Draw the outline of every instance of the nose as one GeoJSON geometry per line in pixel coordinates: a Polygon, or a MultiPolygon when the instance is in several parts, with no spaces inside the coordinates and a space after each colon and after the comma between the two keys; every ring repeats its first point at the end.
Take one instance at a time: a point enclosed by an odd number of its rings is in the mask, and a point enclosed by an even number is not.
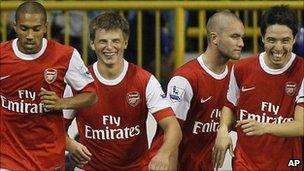
{"type": "Polygon", "coordinates": [[[26,39],[31,40],[34,38],[34,34],[32,29],[29,29],[26,36],[26,39]]]}
{"type": "Polygon", "coordinates": [[[113,43],[112,42],[108,42],[106,45],[106,49],[112,49],[113,47],[113,43]]]}
{"type": "Polygon", "coordinates": [[[244,45],[243,38],[240,38],[238,42],[238,46],[240,47],[244,47],[244,45]]]}
{"type": "Polygon", "coordinates": [[[276,41],[276,43],[274,45],[274,49],[277,50],[282,50],[283,49],[283,45],[281,41],[276,41]]]}

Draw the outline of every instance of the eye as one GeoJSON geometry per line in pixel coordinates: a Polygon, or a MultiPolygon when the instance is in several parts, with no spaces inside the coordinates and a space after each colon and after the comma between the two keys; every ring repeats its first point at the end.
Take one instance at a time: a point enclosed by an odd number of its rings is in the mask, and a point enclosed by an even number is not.
{"type": "Polygon", "coordinates": [[[275,39],[271,38],[270,38],[266,39],[267,44],[268,43],[273,43],[271,44],[275,43],[275,39]]]}
{"type": "Polygon", "coordinates": [[[240,36],[241,38],[241,36],[237,34],[234,34],[230,36],[234,39],[238,39],[240,36]]]}
{"type": "Polygon", "coordinates": [[[33,31],[37,32],[40,31],[40,27],[36,27],[38,28],[34,28],[33,31]]]}
{"type": "Polygon", "coordinates": [[[97,43],[102,44],[106,44],[108,42],[106,40],[100,39],[102,40],[98,40],[97,43]]]}
{"type": "Polygon", "coordinates": [[[283,39],[282,43],[285,44],[290,44],[291,40],[292,39],[283,39]]]}
{"type": "Polygon", "coordinates": [[[26,31],[28,29],[26,27],[22,26],[19,28],[23,31],[26,31]]]}
{"type": "Polygon", "coordinates": [[[120,43],[120,40],[118,39],[114,39],[113,42],[116,43],[120,43]]]}

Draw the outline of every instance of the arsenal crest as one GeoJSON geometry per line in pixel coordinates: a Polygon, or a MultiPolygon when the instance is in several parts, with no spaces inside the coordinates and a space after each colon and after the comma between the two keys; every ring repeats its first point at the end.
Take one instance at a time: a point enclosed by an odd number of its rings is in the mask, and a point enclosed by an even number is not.
{"type": "Polygon", "coordinates": [[[45,70],[44,73],[44,77],[45,81],[49,84],[53,83],[56,79],[57,77],[57,70],[55,69],[49,68],[45,70]]]}
{"type": "Polygon", "coordinates": [[[285,86],[285,91],[287,95],[292,96],[294,95],[296,91],[297,85],[295,82],[287,82],[285,86]]]}
{"type": "Polygon", "coordinates": [[[134,91],[127,93],[126,99],[128,103],[129,104],[133,107],[135,107],[140,101],[140,95],[138,91],[134,91]]]}

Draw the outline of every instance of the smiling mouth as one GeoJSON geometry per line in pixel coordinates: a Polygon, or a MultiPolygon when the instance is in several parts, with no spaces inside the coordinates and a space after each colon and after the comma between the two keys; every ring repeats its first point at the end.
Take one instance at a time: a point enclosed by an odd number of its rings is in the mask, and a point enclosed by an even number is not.
{"type": "Polygon", "coordinates": [[[281,60],[285,55],[285,53],[272,53],[273,58],[276,60],[281,60]]]}
{"type": "Polygon", "coordinates": [[[105,52],[104,55],[108,57],[112,57],[111,56],[115,55],[115,52],[105,52]]]}
{"type": "Polygon", "coordinates": [[[35,45],[35,43],[25,43],[25,45],[31,46],[35,45]]]}
{"type": "Polygon", "coordinates": [[[283,56],[284,54],[283,53],[279,54],[277,53],[273,53],[273,55],[275,58],[279,58],[283,56]]]}

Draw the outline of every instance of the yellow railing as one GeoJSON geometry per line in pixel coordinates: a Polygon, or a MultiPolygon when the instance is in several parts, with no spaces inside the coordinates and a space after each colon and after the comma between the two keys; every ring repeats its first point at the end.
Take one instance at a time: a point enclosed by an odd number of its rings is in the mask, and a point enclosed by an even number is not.
{"type": "MultiPolygon", "coordinates": [[[[142,10],[152,10],[156,11],[155,19],[156,33],[155,40],[156,44],[155,51],[155,69],[156,67],[155,75],[160,78],[161,55],[160,24],[160,14],[162,10],[175,10],[175,21],[174,48],[174,63],[176,68],[184,63],[185,47],[185,41],[186,37],[198,37],[198,51],[201,53],[204,49],[204,38],[206,35],[205,27],[206,21],[206,10],[212,10],[229,9],[234,11],[238,15],[240,10],[244,10],[244,17],[243,21],[245,26],[245,31],[246,37],[252,37],[252,42],[253,46],[252,53],[258,53],[258,47],[259,30],[258,25],[258,12],[274,5],[284,4],[288,5],[292,8],[297,10],[298,21],[302,22],[304,5],[302,1],[41,1],[48,11],[49,19],[52,18],[49,11],[54,10],[64,10],[65,26],[64,34],[65,33],[64,41],[65,45],[70,43],[69,38],[70,27],[69,22],[69,10],[81,10],[85,11],[94,10],[119,10],[123,11],[132,10],[137,10],[137,62],[139,66],[142,66],[143,59],[142,44],[143,33],[142,32],[142,21],[143,19],[142,10]],[[185,28],[184,16],[187,10],[198,10],[198,26],[196,27],[185,28]],[[252,18],[249,19],[248,11],[252,11],[252,18]],[[252,26],[249,26],[249,20],[252,20],[252,26]]],[[[7,37],[8,11],[15,10],[22,1],[1,1],[0,7],[1,11],[1,33],[2,41],[6,41],[7,37]]],[[[82,48],[84,61],[87,63],[88,59],[88,19],[86,13],[83,17],[83,21],[82,48]]],[[[48,29],[47,37],[52,38],[50,26],[48,29]]]]}

